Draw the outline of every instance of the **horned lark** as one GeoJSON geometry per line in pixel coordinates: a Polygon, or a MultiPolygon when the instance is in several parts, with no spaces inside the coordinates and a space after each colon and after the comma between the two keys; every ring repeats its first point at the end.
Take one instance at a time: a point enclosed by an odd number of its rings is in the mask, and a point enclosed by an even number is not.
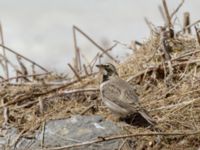
{"type": "Polygon", "coordinates": [[[156,124],[155,123],[151,117],[146,113],[145,109],[142,108],[138,100],[138,97],[136,93],[134,88],[129,83],[124,80],[120,78],[114,65],[113,65],[109,63],[107,64],[96,65],[96,66],[104,71],[103,76],[102,82],[100,86],[100,91],[102,100],[109,109],[114,113],[120,116],[121,117],[125,117],[135,113],[139,113],[146,121],[152,125],[156,124]]]}

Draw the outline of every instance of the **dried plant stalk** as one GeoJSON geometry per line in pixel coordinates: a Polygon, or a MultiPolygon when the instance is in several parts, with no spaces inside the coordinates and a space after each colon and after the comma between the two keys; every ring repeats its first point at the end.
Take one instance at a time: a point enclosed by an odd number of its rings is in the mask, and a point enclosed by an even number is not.
{"type": "Polygon", "coordinates": [[[0,47],[2,47],[6,50],[12,52],[10,53],[14,53],[16,56],[19,56],[29,62],[33,64],[34,64],[41,69],[46,72],[48,72],[48,70],[43,67],[30,59],[22,55],[7,47],[1,44],[0,43],[0,47]]]}
{"type": "Polygon", "coordinates": [[[166,0],[162,0],[163,5],[166,19],[168,21],[166,23],[169,29],[172,28],[171,18],[169,12],[168,6],[167,5],[166,0]]]}
{"type": "MultiPolygon", "coordinates": [[[[9,72],[7,59],[5,59],[4,58],[5,66],[5,71],[6,77],[8,80],[9,76],[9,72]]],[[[0,24],[0,32],[1,40],[1,44],[4,45],[4,41],[3,30],[1,22],[0,24]]],[[[4,47],[2,48],[3,50],[3,56],[6,58],[7,58],[6,53],[6,51],[4,47]]]]}
{"type": "Polygon", "coordinates": [[[198,28],[195,26],[196,35],[198,44],[200,45],[200,36],[198,28]]]}
{"type": "Polygon", "coordinates": [[[190,13],[189,12],[185,12],[184,15],[184,21],[183,26],[184,24],[184,31],[183,29],[184,33],[192,34],[191,33],[191,28],[189,27],[190,23],[190,13]],[[186,29],[186,27],[187,27],[187,28],[186,29]]]}
{"type": "Polygon", "coordinates": [[[81,63],[80,50],[77,44],[76,31],[74,27],[73,29],[73,39],[74,43],[75,57],[74,70],[75,68],[77,72],[80,72],[81,70],[81,63]]]}
{"type": "Polygon", "coordinates": [[[83,35],[85,37],[94,45],[100,50],[104,53],[112,60],[116,63],[118,63],[118,61],[107,52],[106,52],[104,48],[103,48],[99,45],[91,38],[85,33],[80,29],[78,27],[74,26],[73,25],[73,29],[77,31],[83,35]]]}
{"type": "Polygon", "coordinates": [[[90,75],[89,74],[87,70],[87,68],[85,64],[83,64],[83,67],[86,75],[90,75]]]}
{"type": "Polygon", "coordinates": [[[180,4],[178,6],[172,13],[170,16],[172,19],[174,16],[180,9],[183,5],[185,1],[183,0],[182,0],[180,4]]]}
{"type": "Polygon", "coordinates": [[[75,76],[76,76],[79,81],[81,81],[81,79],[78,72],[73,68],[71,64],[68,64],[68,65],[73,72],[75,76]]]}

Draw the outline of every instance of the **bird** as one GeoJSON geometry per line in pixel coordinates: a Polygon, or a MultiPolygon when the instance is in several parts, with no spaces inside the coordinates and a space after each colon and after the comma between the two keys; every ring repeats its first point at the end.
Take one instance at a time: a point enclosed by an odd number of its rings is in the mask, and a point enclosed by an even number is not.
{"type": "Polygon", "coordinates": [[[95,66],[103,70],[103,77],[100,86],[100,92],[101,98],[103,102],[108,108],[112,112],[120,117],[126,117],[132,114],[139,113],[149,124],[154,126],[155,125],[155,121],[148,115],[147,111],[143,108],[139,102],[139,99],[133,86],[131,85],[126,81],[120,78],[116,68],[113,64],[109,63],[105,63],[107,64],[100,64],[95,66]]]}

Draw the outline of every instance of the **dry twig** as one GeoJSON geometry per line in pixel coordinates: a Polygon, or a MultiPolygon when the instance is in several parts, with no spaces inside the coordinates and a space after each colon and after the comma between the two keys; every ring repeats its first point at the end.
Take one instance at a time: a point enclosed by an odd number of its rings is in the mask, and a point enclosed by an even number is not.
{"type": "Polygon", "coordinates": [[[75,76],[76,76],[79,81],[81,81],[81,79],[77,71],[73,68],[71,64],[68,64],[68,65],[73,72],[75,76]]]}
{"type": "Polygon", "coordinates": [[[135,137],[142,136],[156,136],[160,135],[165,136],[184,136],[195,135],[200,134],[200,131],[196,131],[192,132],[182,132],[166,133],[161,133],[163,132],[159,133],[155,132],[156,133],[143,133],[124,135],[120,135],[107,137],[99,138],[93,140],[80,143],[69,145],[64,146],[60,147],[48,148],[48,150],[60,150],[65,149],[78,147],[83,146],[90,145],[96,143],[108,141],[120,139],[125,138],[135,137]]]}
{"type": "Polygon", "coordinates": [[[15,55],[19,56],[24,59],[33,64],[34,64],[41,69],[46,72],[48,72],[47,69],[46,69],[40,65],[26,57],[22,55],[7,47],[1,44],[0,43],[0,47],[4,48],[6,50],[10,51],[10,52],[15,54],[15,55]]]}
{"type": "MultiPolygon", "coordinates": [[[[7,59],[5,59],[4,58],[5,64],[5,69],[6,77],[8,80],[9,76],[9,72],[7,59]]],[[[4,45],[4,39],[3,32],[2,25],[0,22],[0,32],[1,40],[1,44],[4,45]]],[[[3,48],[3,56],[6,58],[7,58],[5,48],[3,48]]]]}
{"type": "Polygon", "coordinates": [[[200,45],[200,36],[198,28],[195,26],[196,35],[198,44],[200,45]]]}
{"type": "Polygon", "coordinates": [[[106,50],[99,45],[86,34],[80,29],[78,27],[74,26],[73,25],[73,29],[76,30],[84,36],[94,45],[100,50],[104,53],[112,60],[116,63],[118,63],[118,61],[114,58],[107,52],[106,51],[106,50]]]}
{"type": "Polygon", "coordinates": [[[184,25],[183,32],[186,33],[191,34],[190,21],[190,13],[189,12],[185,12],[184,15],[184,20],[183,27],[184,25]],[[187,27],[187,28],[186,29],[186,27],[187,27]]]}
{"type": "Polygon", "coordinates": [[[166,1],[167,0],[162,0],[163,5],[166,19],[168,21],[166,23],[169,29],[172,28],[171,18],[169,12],[168,7],[166,1]]]}
{"type": "Polygon", "coordinates": [[[14,77],[13,77],[0,81],[0,83],[6,82],[12,80],[22,78],[26,78],[34,76],[41,76],[46,75],[51,73],[49,72],[45,73],[38,74],[28,75],[22,75],[14,77]]]}
{"type": "Polygon", "coordinates": [[[184,0],[182,0],[180,4],[178,6],[172,13],[170,16],[172,19],[176,13],[177,13],[184,3],[184,0]]]}

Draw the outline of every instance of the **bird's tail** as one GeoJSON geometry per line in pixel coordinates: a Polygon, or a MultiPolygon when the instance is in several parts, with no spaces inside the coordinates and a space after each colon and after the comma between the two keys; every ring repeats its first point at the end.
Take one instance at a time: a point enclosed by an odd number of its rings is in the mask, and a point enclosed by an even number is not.
{"type": "Polygon", "coordinates": [[[152,117],[149,116],[145,110],[140,110],[139,113],[147,122],[153,126],[157,124],[156,123],[152,118],[152,117]]]}

